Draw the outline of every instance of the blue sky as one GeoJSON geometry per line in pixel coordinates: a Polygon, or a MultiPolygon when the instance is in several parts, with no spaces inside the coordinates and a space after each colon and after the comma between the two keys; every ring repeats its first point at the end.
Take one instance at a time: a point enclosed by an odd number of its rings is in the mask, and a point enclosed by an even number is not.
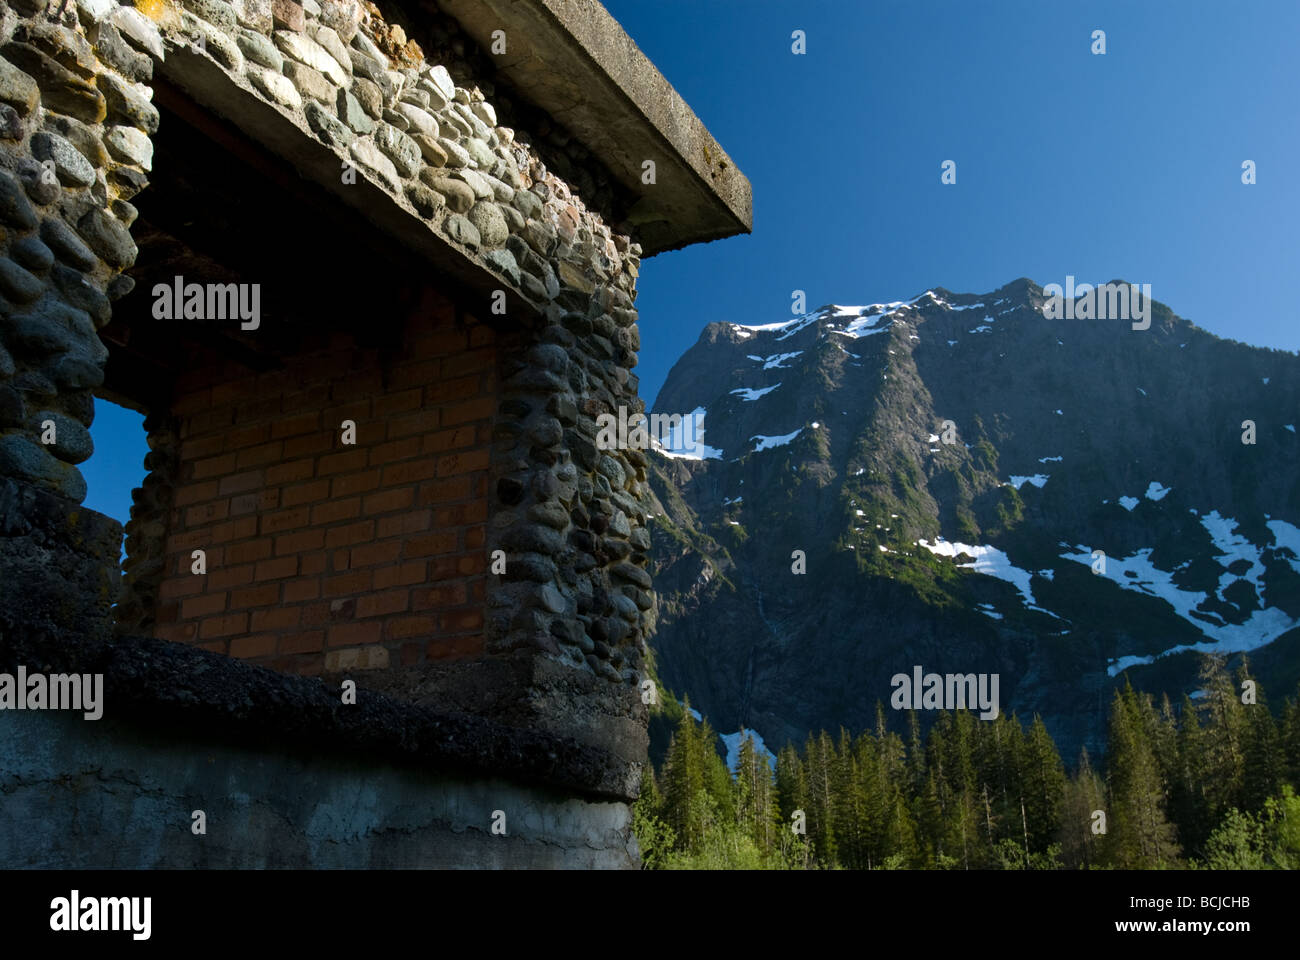
{"type": "Polygon", "coordinates": [[[651,402],[671,366],[709,321],[770,322],[789,316],[792,289],[806,290],[809,309],[828,302],[859,304],[908,298],[938,284],[958,292],[985,292],[1018,277],[1062,283],[1067,273],[1092,283],[1118,277],[1152,285],[1152,296],[1219,336],[1291,350],[1300,347],[1293,282],[1300,262],[1295,164],[1300,157],[1299,3],[1248,4],[1127,0],[1121,3],[990,2],[768,2],[764,0],[607,0],[606,6],[706,124],[754,185],[754,233],[647,259],[639,281],[642,395],[651,402]],[[807,55],[791,54],[791,31],[807,33],[807,55]],[[940,183],[941,163],[957,161],[957,184],[940,183]],[[1255,160],[1258,183],[1241,184],[1241,162],[1255,160]],[[1094,29],[1106,31],[1106,55],[1090,53],[1094,29]]]}
{"type": "MultiPolygon", "coordinates": [[[[1120,3],[816,0],[606,0],[606,6],[697,113],[754,186],[754,233],[645,260],[639,282],[641,394],[652,402],[672,364],[710,321],[771,322],[789,316],[792,290],[805,290],[809,309],[828,302],[858,304],[908,298],[933,286],[982,293],[1023,275],[1040,282],[1125,280],[1151,284],[1153,297],[1219,336],[1290,350],[1300,348],[1295,285],[1300,260],[1296,167],[1300,154],[1300,4],[1130,1],[1120,3]],[[957,163],[957,184],[939,182],[944,160],[957,163]],[[1241,163],[1256,162],[1257,184],[1241,184],[1241,163]],[[807,54],[791,53],[791,32],[806,32],[807,54]],[[1095,29],[1106,31],[1106,55],[1090,53],[1095,29]]],[[[139,416],[102,403],[92,432],[98,451],[83,467],[90,489],[86,505],[124,520],[145,451],[139,416]]]]}

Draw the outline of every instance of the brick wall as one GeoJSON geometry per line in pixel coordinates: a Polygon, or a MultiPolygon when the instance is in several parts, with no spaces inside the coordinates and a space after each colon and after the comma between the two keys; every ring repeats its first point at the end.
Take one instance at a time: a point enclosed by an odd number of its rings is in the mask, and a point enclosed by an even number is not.
{"type": "Polygon", "coordinates": [[[166,539],[166,573],[160,587],[155,635],[301,674],[406,666],[429,661],[475,657],[482,654],[489,448],[499,380],[496,335],[439,300],[411,316],[394,351],[359,347],[347,333],[324,336],[272,372],[252,376],[247,368],[213,359],[180,378],[172,412],[179,422],[180,463],[166,539]],[[207,575],[191,573],[194,549],[206,550],[207,575]],[[342,444],[344,420],[356,422],[356,445],[342,444]]]}

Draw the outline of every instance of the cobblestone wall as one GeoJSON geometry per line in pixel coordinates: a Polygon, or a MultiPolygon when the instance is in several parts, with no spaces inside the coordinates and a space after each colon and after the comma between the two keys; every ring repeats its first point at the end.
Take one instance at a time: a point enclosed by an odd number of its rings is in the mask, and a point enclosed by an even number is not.
{"type": "MultiPolygon", "coordinates": [[[[504,550],[508,573],[487,580],[485,654],[531,664],[532,719],[590,731],[617,716],[632,756],[644,739],[624,734],[644,724],[638,689],[652,585],[646,572],[645,459],[639,451],[601,451],[595,445],[597,415],[642,409],[633,372],[640,343],[634,302],[641,247],[615,224],[620,198],[608,175],[549,119],[503,95],[501,116],[491,100],[490,58],[441,20],[429,28],[430,43],[457,73],[425,56],[418,41],[368,3],[273,0],[143,0],[132,7],[107,0],[60,0],[49,5],[20,1],[4,9],[0,45],[0,313],[0,473],[45,488],[76,504],[86,493],[77,465],[92,453],[88,431],[106,352],[95,331],[109,320],[113,301],[131,289],[133,197],[147,185],[158,118],[149,83],[170,58],[201,58],[247,96],[273,108],[338,157],[340,177],[362,176],[536,308],[536,316],[520,317],[519,347],[500,361],[500,383],[492,431],[486,552],[504,550]],[[543,140],[503,124],[506,112],[526,119],[543,140]]],[[[169,467],[138,499],[132,522],[132,597],[123,613],[133,625],[146,623],[162,574],[154,546],[177,479],[169,467]]],[[[157,411],[151,428],[160,440],[175,443],[168,412],[157,411]]]]}

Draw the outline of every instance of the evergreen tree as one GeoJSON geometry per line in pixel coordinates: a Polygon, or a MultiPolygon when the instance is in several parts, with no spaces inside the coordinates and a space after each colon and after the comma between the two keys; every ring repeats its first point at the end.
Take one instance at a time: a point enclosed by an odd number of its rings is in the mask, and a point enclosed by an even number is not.
{"type": "MultiPolygon", "coordinates": [[[[1240,799],[1246,812],[1261,814],[1268,799],[1278,795],[1285,777],[1285,762],[1276,725],[1268,708],[1263,689],[1256,681],[1254,692],[1254,703],[1243,704],[1246,721],[1243,740],[1244,770],[1240,799]]],[[[1238,674],[1237,690],[1241,691],[1252,680],[1247,660],[1243,655],[1238,674]]]]}
{"type": "Polygon", "coordinates": [[[1177,828],[1181,845],[1185,851],[1192,852],[1200,850],[1214,825],[1207,814],[1204,760],[1204,732],[1201,727],[1198,712],[1188,695],[1184,694],[1181,700],[1178,716],[1178,731],[1176,741],[1176,765],[1170,785],[1170,814],[1177,828]]]}
{"type": "Polygon", "coordinates": [[[1100,777],[1093,769],[1085,747],[1081,752],[1075,775],[1067,783],[1062,803],[1059,835],[1062,858],[1065,866],[1072,869],[1088,869],[1099,864],[1105,835],[1094,833],[1094,825],[1099,822],[1094,816],[1096,810],[1106,814],[1104,786],[1100,777]]]}
{"type": "Polygon", "coordinates": [[[1056,747],[1041,718],[1035,714],[1026,741],[1023,757],[1020,796],[1023,807],[1024,830],[1028,835],[1028,845],[1031,852],[1043,853],[1056,840],[1060,829],[1061,809],[1066,780],[1063,764],[1056,747]]]}
{"type": "Polygon", "coordinates": [[[1167,868],[1175,865],[1179,854],[1174,826],[1168,822],[1165,812],[1165,787],[1149,736],[1147,714],[1154,716],[1154,710],[1126,683],[1125,691],[1116,691],[1112,704],[1108,742],[1109,830],[1107,848],[1112,865],[1123,869],[1167,868]]]}
{"type": "Polygon", "coordinates": [[[705,796],[705,770],[700,731],[691,713],[687,697],[678,726],[671,739],[665,761],[663,796],[663,818],[674,832],[681,847],[687,850],[695,850],[703,842],[706,823],[705,811],[698,799],[705,796]]]}

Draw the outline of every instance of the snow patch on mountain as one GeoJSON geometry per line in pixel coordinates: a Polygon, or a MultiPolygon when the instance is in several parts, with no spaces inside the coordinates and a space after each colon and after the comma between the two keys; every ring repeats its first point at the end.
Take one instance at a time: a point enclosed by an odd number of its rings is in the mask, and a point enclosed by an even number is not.
{"type": "Polygon", "coordinates": [[[1145,495],[1149,499],[1155,501],[1159,501],[1170,492],[1172,488],[1163,486],[1157,481],[1152,480],[1149,485],[1145,495]]]}
{"type": "Polygon", "coordinates": [[[956,558],[963,555],[974,558],[974,564],[959,564],[964,569],[987,575],[1013,584],[1021,594],[1027,606],[1038,609],[1031,587],[1032,574],[1013,565],[1005,553],[990,545],[968,545],[963,543],[947,541],[940,537],[932,544],[924,539],[917,541],[918,545],[938,556],[956,558]]]}
{"type": "Polygon", "coordinates": [[[764,388],[740,388],[731,390],[730,393],[734,395],[741,395],[742,400],[747,401],[754,401],[782,386],[779,382],[772,386],[764,388]]]}
{"type": "MultiPolygon", "coordinates": [[[[1100,574],[1125,589],[1138,592],[1167,602],[1177,615],[1192,625],[1211,642],[1174,646],[1156,655],[1120,657],[1109,664],[1108,673],[1113,676],[1134,665],[1148,664],[1161,657],[1190,650],[1231,653],[1251,651],[1268,644],[1300,623],[1278,608],[1255,609],[1243,623],[1228,623],[1221,616],[1198,608],[1212,598],[1210,594],[1182,589],[1174,583],[1174,572],[1161,570],[1150,561],[1153,548],[1141,548],[1129,557],[1108,557],[1100,574]]],[[[1262,555],[1269,547],[1258,547],[1235,531],[1238,522],[1213,511],[1199,518],[1219,551],[1214,560],[1224,569],[1213,598],[1224,603],[1223,591],[1236,581],[1243,580],[1251,584],[1262,603],[1264,596],[1262,555]],[[1227,569],[1241,559],[1250,565],[1244,574],[1233,574],[1227,569]]],[[[1300,547],[1300,530],[1279,520],[1278,527],[1268,524],[1275,537],[1275,548],[1300,547]]],[[[1091,566],[1093,561],[1091,547],[1080,545],[1060,557],[1091,566]]]]}
{"type": "Polygon", "coordinates": [[[762,737],[756,732],[752,730],[745,730],[729,734],[719,734],[726,748],[726,762],[728,770],[735,774],[738,766],[741,747],[745,738],[752,738],[756,753],[767,758],[769,769],[775,770],[776,756],[766,747],[762,737]]]}
{"type": "Polygon", "coordinates": [[[764,364],[763,369],[789,369],[784,366],[785,361],[792,359],[801,355],[804,351],[796,351],[788,353],[775,354],[764,359],[764,364]]]}
{"type": "Polygon", "coordinates": [[[704,444],[704,422],[707,411],[704,407],[697,407],[676,426],[669,429],[667,441],[663,442],[656,436],[650,436],[651,448],[668,458],[693,460],[722,459],[724,451],[704,444]]]}
{"type": "Polygon", "coordinates": [[[759,452],[781,446],[789,443],[802,432],[802,427],[789,434],[781,436],[768,436],[758,435],[751,437],[751,441],[758,441],[754,452],[759,452]]]}

